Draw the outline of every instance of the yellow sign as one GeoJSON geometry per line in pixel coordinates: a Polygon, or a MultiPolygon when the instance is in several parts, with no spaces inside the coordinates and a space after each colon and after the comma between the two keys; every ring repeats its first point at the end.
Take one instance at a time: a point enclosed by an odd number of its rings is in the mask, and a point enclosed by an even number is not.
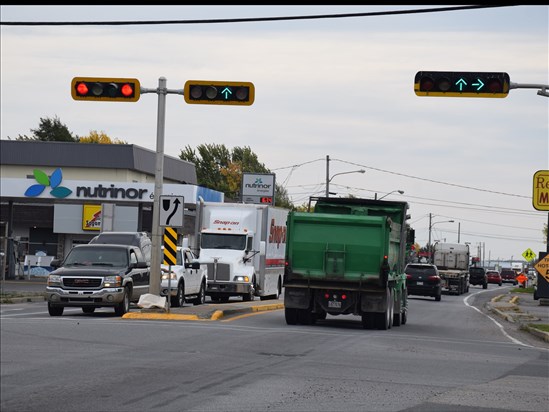
{"type": "Polygon", "coordinates": [[[536,258],[536,253],[534,252],[529,248],[523,252],[522,256],[528,261],[530,261],[536,258]]]}
{"type": "Polygon", "coordinates": [[[101,217],[102,205],[83,205],[83,209],[82,228],[84,230],[96,231],[100,231],[101,227],[101,217]]]}
{"type": "Polygon", "coordinates": [[[177,232],[174,228],[170,227],[165,227],[164,234],[164,251],[163,264],[168,265],[177,265],[177,232]]]}
{"type": "Polygon", "coordinates": [[[542,259],[534,266],[537,271],[549,282],[549,254],[542,259]]]}
{"type": "Polygon", "coordinates": [[[539,170],[534,174],[533,181],[533,191],[532,202],[535,209],[543,211],[549,211],[549,170],[539,170]]]}

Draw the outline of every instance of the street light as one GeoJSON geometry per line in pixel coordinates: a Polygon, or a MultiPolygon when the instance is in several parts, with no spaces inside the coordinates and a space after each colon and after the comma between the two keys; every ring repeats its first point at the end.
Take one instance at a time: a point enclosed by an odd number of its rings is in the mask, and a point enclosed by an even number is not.
{"type": "MultiPolygon", "coordinates": [[[[391,194],[397,192],[402,195],[403,193],[404,195],[404,191],[402,190],[394,190],[390,192],[378,199],[376,200],[381,200],[391,194]]],[[[376,194],[376,199],[377,197],[377,192],[376,194]]]]}
{"type": "Polygon", "coordinates": [[[455,220],[440,221],[436,222],[432,222],[432,215],[430,212],[429,217],[429,239],[428,243],[429,259],[429,263],[432,263],[432,253],[431,238],[431,234],[432,228],[435,224],[448,222],[449,223],[453,223],[454,221],[455,220]]]}
{"type": "Polygon", "coordinates": [[[329,184],[335,176],[352,173],[365,173],[365,170],[361,169],[359,170],[345,172],[337,173],[326,179],[326,197],[329,197],[329,184]]]}

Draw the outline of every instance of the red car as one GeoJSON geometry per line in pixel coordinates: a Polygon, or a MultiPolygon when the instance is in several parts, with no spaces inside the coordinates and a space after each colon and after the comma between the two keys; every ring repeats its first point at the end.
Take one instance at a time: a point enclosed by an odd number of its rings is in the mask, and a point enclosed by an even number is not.
{"type": "Polygon", "coordinates": [[[493,270],[487,270],[486,272],[488,283],[499,284],[497,285],[502,286],[503,281],[499,271],[493,270]]]}

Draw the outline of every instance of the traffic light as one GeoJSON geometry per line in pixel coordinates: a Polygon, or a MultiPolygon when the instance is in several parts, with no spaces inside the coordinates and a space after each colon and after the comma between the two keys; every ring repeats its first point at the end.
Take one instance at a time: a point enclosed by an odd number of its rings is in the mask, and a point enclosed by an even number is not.
{"type": "Polygon", "coordinates": [[[190,80],[185,83],[184,90],[184,98],[187,103],[192,104],[206,104],[229,105],[252,105],[255,97],[255,89],[253,83],[249,82],[210,81],[190,80]]]}
{"type": "Polygon", "coordinates": [[[111,101],[136,102],[140,97],[140,85],[139,80],[126,78],[102,78],[80,77],[76,77],[72,79],[71,88],[71,93],[74,100],[111,101]]]}
{"type": "Polygon", "coordinates": [[[421,71],[416,74],[414,84],[414,91],[417,96],[458,97],[502,98],[507,97],[510,87],[510,79],[508,73],[498,72],[450,72],[428,71],[421,71]]]}

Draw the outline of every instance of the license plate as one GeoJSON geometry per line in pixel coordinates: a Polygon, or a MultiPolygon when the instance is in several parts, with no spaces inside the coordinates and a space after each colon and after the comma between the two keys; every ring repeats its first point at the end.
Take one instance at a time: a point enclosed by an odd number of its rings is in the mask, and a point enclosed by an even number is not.
{"type": "Polygon", "coordinates": [[[341,308],[341,302],[337,301],[328,301],[328,307],[331,308],[341,308]]]}
{"type": "Polygon", "coordinates": [[[415,284],[419,285],[423,285],[423,282],[421,281],[419,281],[415,284]]]}

